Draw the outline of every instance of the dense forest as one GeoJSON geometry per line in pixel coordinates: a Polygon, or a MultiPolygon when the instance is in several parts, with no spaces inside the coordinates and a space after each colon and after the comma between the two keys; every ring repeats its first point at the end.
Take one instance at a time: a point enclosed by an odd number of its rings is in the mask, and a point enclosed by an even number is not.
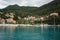
{"type": "Polygon", "coordinates": [[[3,9],[0,9],[0,11],[5,12],[15,12],[15,14],[19,15],[20,13],[20,16],[33,15],[39,15],[39,16],[44,14],[45,15],[49,15],[51,13],[56,12],[60,13],[60,1],[59,0],[55,0],[51,2],[40,7],[36,7],[24,6],[20,6],[16,4],[14,5],[10,5],[3,9]]]}
{"type": "Polygon", "coordinates": [[[44,15],[48,14],[47,15],[51,13],[56,12],[60,13],[60,0],[55,0],[51,2],[40,7],[33,11],[35,12],[32,13],[37,13],[37,14],[41,15],[45,14],[44,15]]]}
{"type": "Polygon", "coordinates": [[[1,11],[6,13],[7,12],[12,12],[18,16],[22,16],[23,17],[29,15],[35,15],[30,12],[34,10],[38,8],[37,7],[33,7],[25,6],[20,6],[16,4],[14,5],[10,5],[5,8],[0,10],[1,11]]]}

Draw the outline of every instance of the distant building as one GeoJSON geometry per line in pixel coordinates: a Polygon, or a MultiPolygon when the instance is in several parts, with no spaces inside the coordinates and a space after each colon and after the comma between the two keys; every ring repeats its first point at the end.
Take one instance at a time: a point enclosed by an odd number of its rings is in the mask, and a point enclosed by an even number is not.
{"type": "Polygon", "coordinates": [[[5,16],[10,17],[10,14],[6,13],[5,16]]]}
{"type": "Polygon", "coordinates": [[[6,18],[6,23],[14,23],[15,25],[16,21],[12,19],[14,18],[8,18],[7,20],[6,18]]]}
{"type": "Polygon", "coordinates": [[[51,13],[50,16],[58,16],[58,13],[51,13]]]}
{"type": "Polygon", "coordinates": [[[14,24],[16,24],[16,21],[14,20],[11,22],[14,24]]]}
{"type": "Polygon", "coordinates": [[[12,13],[6,13],[5,16],[12,18],[14,18],[14,14],[12,13]]]}
{"type": "Polygon", "coordinates": [[[18,19],[20,19],[22,18],[18,16],[18,19]]]}
{"type": "Polygon", "coordinates": [[[14,18],[14,14],[12,13],[10,13],[10,17],[13,18],[14,18]]]}
{"type": "Polygon", "coordinates": [[[4,19],[0,17],[0,23],[3,24],[5,23],[5,19],[4,19]]]}

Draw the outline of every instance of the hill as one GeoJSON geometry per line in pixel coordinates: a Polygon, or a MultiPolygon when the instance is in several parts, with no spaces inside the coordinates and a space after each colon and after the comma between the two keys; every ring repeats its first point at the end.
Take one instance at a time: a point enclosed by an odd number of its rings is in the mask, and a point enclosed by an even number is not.
{"type": "Polygon", "coordinates": [[[53,12],[57,12],[60,13],[60,0],[55,0],[51,2],[40,7],[35,10],[34,11],[33,13],[37,14],[36,13],[40,15],[48,15],[53,12]]]}
{"type": "MultiPolygon", "coordinates": [[[[54,19],[56,24],[60,24],[60,16],[57,16],[57,17],[50,16],[46,17],[45,15],[49,15],[54,12],[58,12],[59,14],[60,15],[60,1],[59,0],[55,0],[51,2],[40,7],[35,7],[25,6],[21,6],[14,4],[16,5],[10,5],[3,9],[0,9],[0,17],[5,18],[3,19],[7,19],[11,17],[7,17],[6,18],[5,13],[8,13],[13,12],[14,14],[13,13],[14,18],[13,19],[17,21],[15,22],[20,22],[20,23],[24,22],[25,24],[24,17],[31,16],[29,15],[40,17],[40,16],[44,16],[45,19],[47,19],[43,21],[43,23],[54,24],[54,19]],[[1,13],[2,12],[4,13],[1,13]],[[21,18],[22,18],[22,19],[21,20],[21,18]]],[[[40,21],[34,21],[37,23],[41,23],[41,19],[40,21]]]]}
{"type": "Polygon", "coordinates": [[[14,5],[10,5],[5,8],[0,10],[2,12],[6,12],[4,13],[9,12],[14,12],[18,17],[18,15],[21,16],[31,15],[35,15],[30,12],[34,10],[38,8],[37,7],[33,7],[25,6],[20,6],[16,4],[14,5]]]}
{"type": "Polygon", "coordinates": [[[25,6],[21,6],[14,4],[16,5],[9,5],[9,6],[5,8],[0,10],[0,11],[5,12],[13,12],[17,15],[22,16],[33,15],[33,16],[37,15],[41,16],[41,15],[45,16],[43,15],[48,15],[53,12],[57,12],[60,13],[60,0],[55,0],[51,2],[40,7],[33,7],[25,6]]]}

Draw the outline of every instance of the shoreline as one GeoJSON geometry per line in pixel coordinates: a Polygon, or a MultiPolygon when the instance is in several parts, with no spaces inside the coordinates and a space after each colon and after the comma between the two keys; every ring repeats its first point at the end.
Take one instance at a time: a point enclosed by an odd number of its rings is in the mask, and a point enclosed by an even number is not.
{"type": "Polygon", "coordinates": [[[54,25],[42,24],[32,24],[34,25],[30,24],[0,24],[0,26],[38,26],[36,27],[41,26],[60,26],[60,25],[54,25]]]}

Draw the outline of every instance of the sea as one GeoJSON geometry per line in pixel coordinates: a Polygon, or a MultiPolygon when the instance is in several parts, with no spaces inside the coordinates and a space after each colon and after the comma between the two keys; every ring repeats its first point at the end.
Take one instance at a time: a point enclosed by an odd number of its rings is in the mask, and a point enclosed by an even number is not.
{"type": "Polygon", "coordinates": [[[11,27],[7,26],[9,27],[1,26],[0,29],[0,40],[60,40],[60,26],[46,26],[40,27],[42,26],[36,27],[32,26],[24,27],[20,26],[14,27],[9,26],[11,27]]]}

